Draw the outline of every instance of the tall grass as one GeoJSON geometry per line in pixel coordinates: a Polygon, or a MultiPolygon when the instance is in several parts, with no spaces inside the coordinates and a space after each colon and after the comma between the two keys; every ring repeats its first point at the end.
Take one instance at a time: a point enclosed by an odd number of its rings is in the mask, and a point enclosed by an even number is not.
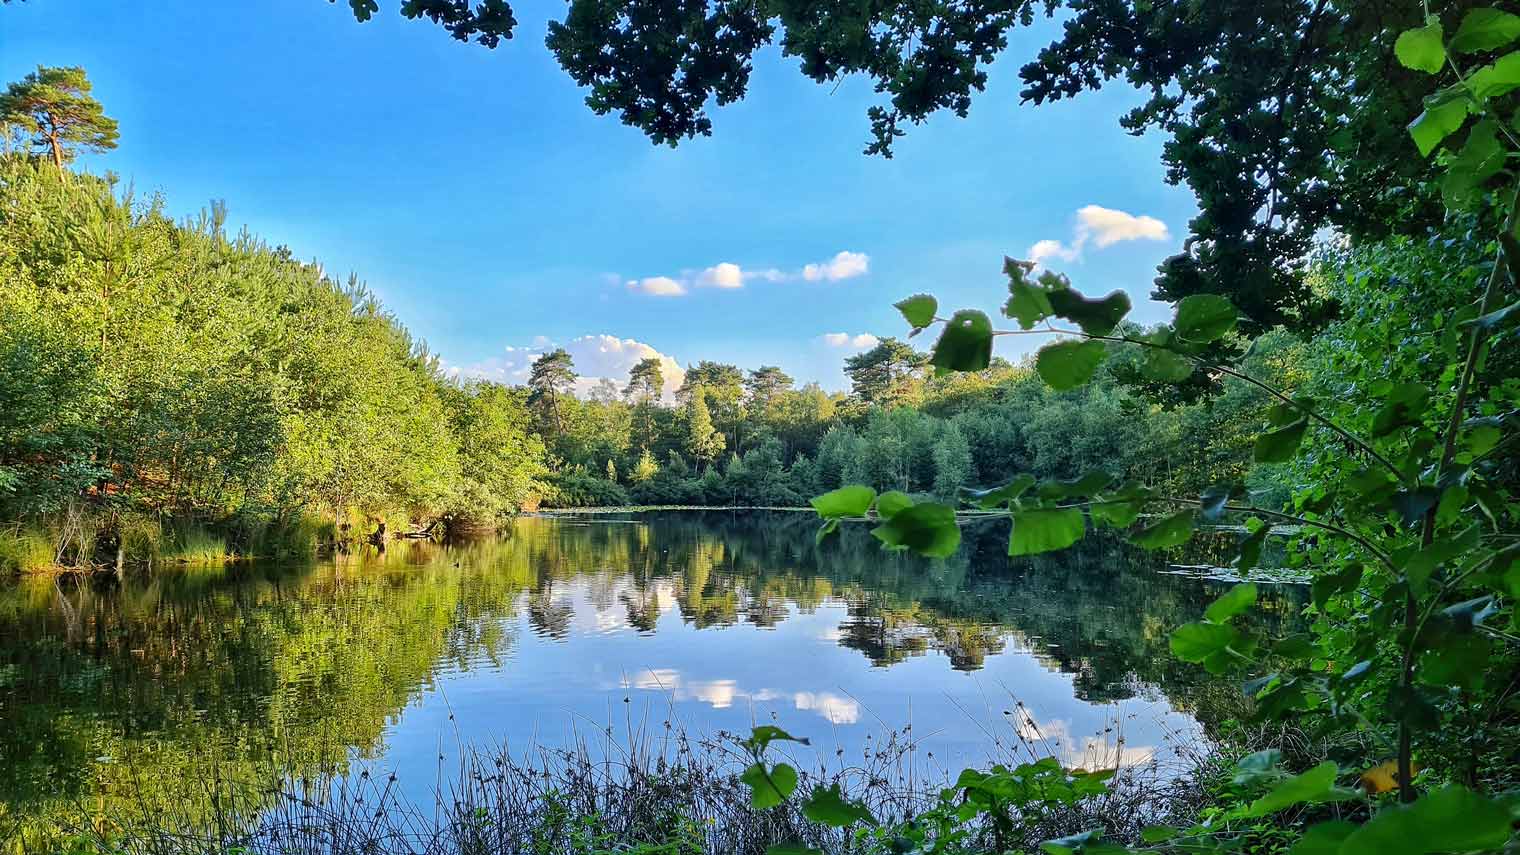
{"type": "Polygon", "coordinates": [[[42,572],[54,566],[56,557],[54,540],[40,530],[17,524],[0,529],[0,574],[11,574],[29,572],[42,572]]]}
{"type": "MultiPolygon", "coordinates": [[[[575,739],[570,749],[531,748],[517,755],[505,748],[463,750],[457,776],[440,773],[430,798],[419,800],[405,793],[396,776],[368,767],[305,779],[270,769],[263,785],[229,785],[212,771],[190,800],[120,799],[115,813],[94,812],[60,831],[75,852],[120,855],[564,855],[701,855],[760,855],[777,843],[799,843],[825,854],[886,855],[890,844],[862,845],[845,832],[807,820],[795,798],[772,810],[755,811],[739,775],[750,761],[732,733],[696,740],[669,724],[651,725],[631,725],[616,737],[611,727],[575,739]]],[[[1203,779],[1225,768],[1203,748],[1199,754],[1182,753],[1184,768],[1158,769],[1154,763],[1123,769],[1106,792],[1066,809],[1018,818],[1021,835],[1012,851],[1039,851],[1039,841],[1095,827],[1105,828],[1105,840],[1135,840],[1144,824],[1191,823],[1202,805],[1203,779]]],[[[921,814],[951,781],[951,772],[925,762],[919,740],[906,728],[886,733],[858,756],[787,754],[800,775],[799,792],[836,784],[888,823],[921,814]]],[[[1051,748],[1042,737],[1013,737],[993,761],[1015,764],[1051,748]]],[[[974,829],[961,852],[993,851],[974,829]]]]}
{"type": "Polygon", "coordinates": [[[222,563],[230,556],[226,539],[198,525],[182,524],[171,527],[166,547],[161,554],[163,559],[167,561],[190,564],[203,564],[222,563]]]}

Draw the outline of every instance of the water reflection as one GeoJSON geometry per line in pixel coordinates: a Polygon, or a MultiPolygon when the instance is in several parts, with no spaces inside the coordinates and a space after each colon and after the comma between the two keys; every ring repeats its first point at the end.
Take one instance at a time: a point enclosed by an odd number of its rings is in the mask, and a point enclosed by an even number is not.
{"type": "MultiPolygon", "coordinates": [[[[813,736],[819,754],[867,750],[872,736],[907,723],[946,769],[1027,740],[1076,764],[1151,757],[1219,712],[1233,692],[1167,655],[1166,632],[1198,614],[1222,584],[1168,573],[1116,542],[1093,540],[1062,556],[1010,564],[1001,527],[972,527],[961,555],[939,563],[883,553],[862,529],[818,547],[805,514],[672,513],[618,518],[523,519],[501,539],[447,547],[413,543],[330,562],[175,572],[109,586],[30,578],[0,592],[0,821],[44,826],[55,812],[130,800],[145,811],[211,779],[257,784],[272,774],[316,775],[366,760],[429,788],[462,745],[562,743],[610,724],[711,733],[774,718],[813,736]]],[[[1291,619],[1290,591],[1264,595],[1264,621],[1291,619]]]]}

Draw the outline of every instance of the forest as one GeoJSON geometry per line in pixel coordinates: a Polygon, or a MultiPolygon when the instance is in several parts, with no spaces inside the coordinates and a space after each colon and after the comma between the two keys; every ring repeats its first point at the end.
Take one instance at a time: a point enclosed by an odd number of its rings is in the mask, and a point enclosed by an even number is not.
{"type": "MultiPolygon", "coordinates": [[[[980,374],[937,376],[926,353],[890,336],[845,361],[848,393],[797,384],[779,367],[694,362],[669,401],[659,359],[640,362],[622,388],[606,379],[585,398],[576,395],[576,365],[562,348],[541,354],[521,388],[457,376],[353,277],[341,281],[248,233],[228,234],[220,202],[190,220],[174,221],[157,198],[138,198],[113,176],[97,177],[67,167],[78,148],[115,146],[111,135],[28,148],[22,136],[28,92],[49,88],[92,105],[96,123],[110,123],[81,69],[45,69],[11,86],[8,152],[0,163],[0,384],[0,571],[296,552],[389,533],[493,529],[523,509],[631,506],[804,507],[811,496],[852,482],[952,500],[962,488],[999,484],[1020,471],[1067,479],[1098,465],[1178,490],[1200,489],[1221,470],[1243,475],[1249,456],[1249,429],[1266,399],[1245,384],[1228,382],[1200,401],[1148,400],[1137,362],[1116,359],[1085,389],[1055,393],[1038,378],[1031,363],[999,361],[980,374]]],[[[1280,333],[1250,355],[1252,368],[1289,385],[1312,382],[1311,343],[1280,333]]],[[[1345,250],[1325,253],[1315,273],[1328,293],[1344,290],[1345,250]]]]}

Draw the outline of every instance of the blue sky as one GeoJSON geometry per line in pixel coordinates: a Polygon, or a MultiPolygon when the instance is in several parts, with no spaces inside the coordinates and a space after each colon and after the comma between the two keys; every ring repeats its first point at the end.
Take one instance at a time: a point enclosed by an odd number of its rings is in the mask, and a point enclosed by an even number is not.
{"type": "MultiPolygon", "coordinates": [[[[390,0],[372,22],[357,24],[344,3],[301,0],[236,3],[177,0],[140,4],[103,0],[36,0],[0,7],[0,80],[15,80],[37,65],[83,65],[122,133],[118,150],[83,161],[92,171],[115,170],[142,192],[160,192],[174,214],[192,214],[213,199],[226,199],[232,221],[341,275],[353,270],[453,367],[510,380],[546,342],[567,345],[585,374],[614,376],[652,349],[681,364],[709,358],[751,367],[777,363],[798,379],[843,389],[842,360],[877,337],[905,332],[891,302],[927,290],[946,307],[996,308],[1005,292],[999,269],[1003,254],[1025,255],[1042,240],[1054,265],[1088,294],[1123,287],[1136,299],[1139,319],[1159,319],[1166,311],[1146,300],[1156,263],[1177,249],[1196,207],[1188,190],[1164,184],[1158,137],[1131,138],[1116,121],[1141,96],[1122,85],[1038,109],[1018,104],[1018,66],[1057,32],[1053,21],[1019,32],[966,120],[946,114],[910,131],[891,160],[864,156],[874,96],[866,80],[816,86],[774,47],[759,54],[746,101],[713,111],[714,136],[660,148],[612,117],[597,117],[542,43],[547,20],[564,14],[561,2],[519,6],[517,36],[494,51],[453,41],[440,27],[402,19],[390,0]]],[[[1015,337],[999,351],[1013,359],[1039,342],[1015,337]]]]}

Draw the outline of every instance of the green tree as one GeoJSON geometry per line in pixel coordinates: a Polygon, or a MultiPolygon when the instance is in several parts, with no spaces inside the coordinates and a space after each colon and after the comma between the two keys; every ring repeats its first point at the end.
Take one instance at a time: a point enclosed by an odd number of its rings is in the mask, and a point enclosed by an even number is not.
{"type": "Polygon", "coordinates": [[[663,394],[664,386],[663,370],[661,360],[655,356],[643,359],[631,369],[628,383],[624,390],[624,396],[633,404],[657,402],[663,394]]]}
{"type": "Polygon", "coordinates": [[[564,425],[561,412],[561,399],[570,393],[578,376],[574,370],[573,359],[564,348],[557,348],[536,358],[531,368],[528,386],[532,391],[530,402],[540,411],[540,423],[551,427],[556,436],[564,434],[564,425]]]}
{"type": "Polygon", "coordinates": [[[928,363],[928,357],[916,351],[908,343],[889,337],[863,353],[847,358],[844,369],[851,382],[853,397],[867,405],[887,408],[916,401],[924,368],[928,363]]]}
{"type": "Polygon", "coordinates": [[[700,389],[688,395],[686,409],[686,435],[685,450],[700,467],[710,466],[720,456],[726,445],[723,435],[715,429],[707,403],[705,393],[700,389]]]}
{"type": "Polygon", "coordinates": [[[933,453],[934,475],[933,486],[934,494],[944,499],[954,499],[961,488],[969,483],[972,472],[971,448],[965,437],[953,423],[944,428],[934,446],[933,453]]]}
{"type": "Polygon", "coordinates": [[[105,115],[102,105],[91,96],[92,87],[82,67],[41,67],[18,82],[11,83],[0,97],[0,123],[31,135],[30,143],[38,153],[48,154],[61,175],[80,147],[99,152],[116,148],[118,137],[117,122],[105,115]]]}

